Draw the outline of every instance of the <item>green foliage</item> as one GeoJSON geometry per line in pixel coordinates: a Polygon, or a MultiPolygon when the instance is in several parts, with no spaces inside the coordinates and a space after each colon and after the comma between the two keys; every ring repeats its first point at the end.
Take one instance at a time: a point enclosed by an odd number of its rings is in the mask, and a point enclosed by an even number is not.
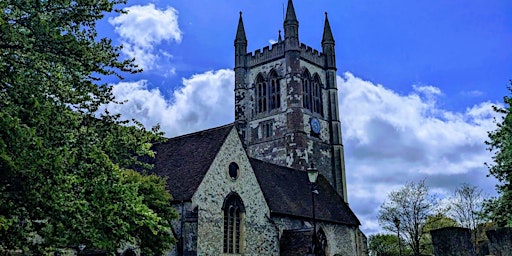
{"type": "MultiPolygon", "coordinates": [[[[493,107],[496,112],[502,115],[501,120],[496,122],[497,126],[496,130],[488,132],[489,140],[485,142],[489,146],[489,150],[494,153],[493,157],[494,163],[487,164],[491,175],[497,178],[500,183],[497,187],[499,193],[499,197],[488,201],[485,208],[486,213],[490,215],[492,220],[496,222],[498,226],[512,226],[512,96],[505,96],[504,99],[505,106],[503,107],[495,106],[493,107]]],[[[508,90],[512,93],[512,87],[508,86],[508,90]]]]}
{"type": "MultiPolygon", "coordinates": [[[[400,251],[398,242],[398,238],[396,235],[388,234],[377,234],[375,235],[371,235],[368,240],[369,248],[371,256],[396,256],[400,255],[400,251]]],[[[407,245],[403,239],[400,240],[401,254],[403,256],[412,255],[412,251],[408,245],[407,245]]]]}
{"type": "Polygon", "coordinates": [[[432,239],[430,233],[430,231],[437,229],[448,227],[458,227],[458,222],[442,213],[439,213],[428,217],[424,228],[425,234],[420,241],[420,246],[422,254],[432,255],[434,254],[433,250],[432,239]]]}
{"type": "Polygon", "coordinates": [[[131,186],[133,190],[137,191],[143,196],[142,203],[148,207],[155,215],[155,222],[150,225],[140,225],[131,231],[132,235],[138,238],[138,244],[142,249],[142,253],[147,254],[161,254],[164,252],[176,242],[170,229],[171,221],[177,218],[178,216],[175,210],[168,206],[172,198],[166,189],[166,181],[155,175],[143,175],[135,171],[127,170],[123,176],[122,183],[131,186]]]}
{"type": "Polygon", "coordinates": [[[137,122],[131,127],[118,116],[105,113],[98,117],[97,113],[100,106],[114,101],[110,85],[101,82],[101,77],[122,77],[123,73],[139,72],[131,60],[119,60],[120,47],[114,47],[108,38],[97,38],[95,27],[97,20],[102,18],[104,13],[114,11],[117,4],[125,4],[124,0],[77,1],[57,0],[53,1],[39,0],[29,1],[9,0],[0,2],[0,203],[0,247],[23,250],[24,255],[42,255],[43,251],[82,244],[112,252],[123,243],[136,243],[149,253],[159,254],[170,247],[174,239],[170,234],[170,221],[177,216],[168,204],[170,196],[165,189],[164,181],[156,177],[139,175],[127,170],[134,167],[143,170],[150,167],[137,161],[140,156],[152,156],[151,142],[160,140],[160,134],[155,130],[148,132],[137,122]]]}
{"type": "Polygon", "coordinates": [[[371,235],[368,240],[369,248],[372,256],[390,256],[399,255],[398,239],[396,235],[386,234],[378,234],[374,235],[371,235]]]}

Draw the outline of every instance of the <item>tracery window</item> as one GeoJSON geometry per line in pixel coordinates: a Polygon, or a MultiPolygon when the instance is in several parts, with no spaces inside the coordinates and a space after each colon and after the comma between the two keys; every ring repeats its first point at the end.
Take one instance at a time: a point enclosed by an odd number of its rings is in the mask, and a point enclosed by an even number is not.
{"type": "Polygon", "coordinates": [[[305,70],[302,81],[303,89],[303,107],[307,109],[311,109],[311,78],[310,74],[308,70],[305,70]]]}
{"type": "Polygon", "coordinates": [[[317,73],[316,75],[315,73],[313,80],[312,93],[312,109],[309,109],[316,113],[322,114],[322,107],[321,82],[320,78],[317,73]]]}
{"type": "Polygon", "coordinates": [[[256,78],[255,85],[256,106],[255,107],[257,114],[267,112],[281,107],[280,86],[279,82],[279,78],[276,71],[272,70],[266,80],[262,73],[258,74],[256,78]]]}
{"type": "Polygon", "coordinates": [[[273,69],[270,74],[270,79],[269,83],[270,85],[270,108],[269,110],[280,108],[280,89],[278,77],[277,73],[273,69]]]}
{"type": "Polygon", "coordinates": [[[242,245],[243,237],[242,233],[244,224],[243,219],[245,211],[245,208],[241,199],[236,193],[232,192],[226,198],[223,205],[224,217],[224,240],[223,253],[233,253],[235,254],[242,253],[243,250],[242,245]]]}
{"type": "Polygon", "coordinates": [[[257,102],[256,109],[256,113],[260,113],[268,111],[267,110],[267,96],[268,98],[267,91],[267,86],[262,75],[260,74],[259,73],[256,79],[256,104],[257,102]]]}
{"type": "Polygon", "coordinates": [[[303,90],[303,107],[310,110],[311,112],[320,114],[321,115],[323,114],[322,107],[322,92],[321,79],[316,72],[312,78],[308,70],[306,69],[303,74],[302,82],[303,90]]]}

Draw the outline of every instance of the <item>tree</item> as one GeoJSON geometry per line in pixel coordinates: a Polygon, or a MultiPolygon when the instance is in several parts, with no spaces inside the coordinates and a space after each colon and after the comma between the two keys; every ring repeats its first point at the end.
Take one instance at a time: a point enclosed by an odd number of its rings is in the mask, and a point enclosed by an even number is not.
{"type": "Polygon", "coordinates": [[[461,227],[467,228],[471,230],[473,243],[476,249],[477,236],[478,232],[477,228],[485,221],[483,217],[483,207],[485,198],[484,198],[482,190],[476,186],[465,183],[463,183],[456,189],[452,198],[451,199],[451,210],[450,208],[451,215],[457,222],[461,227]]]}
{"type": "MultiPolygon", "coordinates": [[[[497,126],[496,130],[488,132],[489,140],[485,142],[489,147],[488,149],[494,153],[493,158],[494,163],[487,163],[488,168],[491,175],[497,178],[500,183],[497,187],[499,197],[488,201],[486,205],[485,210],[491,217],[492,220],[496,222],[498,226],[512,226],[512,96],[505,96],[504,99],[505,107],[493,106],[495,112],[502,115],[500,121],[495,120],[497,126]]],[[[512,87],[509,85],[508,89],[512,94],[512,87]]],[[[512,84],[512,79],[510,83],[512,84]]]]}
{"type": "Polygon", "coordinates": [[[390,192],[387,199],[381,206],[379,212],[379,222],[384,230],[399,233],[394,221],[397,218],[399,222],[400,237],[404,239],[412,249],[413,253],[417,256],[421,255],[420,246],[420,242],[425,233],[425,227],[428,217],[433,216],[438,206],[438,198],[429,194],[429,189],[422,180],[418,183],[408,183],[398,190],[390,192]]]}
{"type": "Polygon", "coordinates": [[[457,187],[452,198],[451,203],[451,215],[457,222],[460,226],[472,230],[476,229],[476,227],[484,221],[482,218],[482,209],[484,201],[483,191],[476,186],[464,183],[457,187]]]}
{"type": "Polygon", "coordinates": [[[8,0],[0,3],[0,203],[0,249],[13,250],[22,250],[24,255],[41,255],[54,249],[82,244],[112,252],[122,244],[131,243],[139,244],[146,252],[160,254],[174,242],[171,232],[171,220],[176,216],[166,201],[171,198],[166,190],[164,181],[156,177],[138,177],[128,170],[136,166],[142,171],[151,167],[138,161],[140,156],[152,156],[151,142],[160,140],[161,135],[157,130],[147,131],[136,121],[131,126],[119,116],[108,113],[97,113],[100,106],[115,101],[110,85],[104,82],[103,78],[122,78],[122,74],[140,72],[131,60],[120,60],[120,47],[113,46],[110,39],[97,37],[95,24],[106,12],[119,11],[114,8],[119,4],[125,4],[124,0],[77,1],[57,0],[53,1],[39,0],[28,1],[8,0]],[[142,238],[157,243],[149,246],[142,238]],[[149,198],[159,199],[152,202],[149,198]]]}

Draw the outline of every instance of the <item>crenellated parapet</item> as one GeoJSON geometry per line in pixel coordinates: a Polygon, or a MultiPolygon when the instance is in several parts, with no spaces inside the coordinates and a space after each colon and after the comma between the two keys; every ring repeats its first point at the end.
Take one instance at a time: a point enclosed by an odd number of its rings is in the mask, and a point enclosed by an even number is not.
{"type": "Polygon", "coordinates": [[[247,56],[247,63],[248,67],[252,67],[255,66],[278,59],[283,57],[285,52],[284,45],[284,43],[276,43],[272,45],[271,49],[268,45],[262,49],[258,49],[253,53],[249,53],[245,56],[247,56]]]}
{"type": "Polygon", "coordinates": [[[325,59],[324,54],[313,48],[304,44],[305,43],[301,43],[300,48],[300,57],[305,60],[312,63],[322,67],[325,65],[325,59]]]}

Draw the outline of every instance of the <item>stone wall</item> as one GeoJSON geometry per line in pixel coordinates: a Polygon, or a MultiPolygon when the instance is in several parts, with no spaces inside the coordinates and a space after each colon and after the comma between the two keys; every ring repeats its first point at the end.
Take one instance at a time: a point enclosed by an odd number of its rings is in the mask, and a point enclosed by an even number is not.
{"type": "Polygon", "coordinates": [[[492,230],[487,230],[486,234],[489,240],[489,252],[491,255],[502,256],[512,256],[512,228],[500,228],[492,230]]]}
{"type": "Polygon", "coordinates": [[[241,198],[245,207],[245,219],[242,231],[243,242],[242,240],[243,255],[278,255],[279,246],[278,233],[275,227],[268,218],[270,211],[266,203],[256,178],[235,129],[233,129],[218,153],[203,181],[198,188],[192,199],[192,204],[198,206],[197,255],[223,255],[223,212],[222,207],[225,197],[231,192],[236,192],[241,198]],[[237,179],[232,179],[228,173],[228,167],[231,162],[236,162],[239,167],[239,174],[237,179]]]}
{"type": "MultiPolygon", "coordinates": [[[[328,223],[319,221],[317,224],[318,229],[323,229],[327,239],[328,246],[326,252],[328,256],[332,256],[337,254],[342,255],[354,255],[361,256],[368,255],[366,240],[366,238],[362,232],[356,227],[340,224],[328,223]]],[[[296,230],[311,227],[311,223],[303,221],[299,218],[277,216],[272,218],[279,229],[281,235],[284,230],[296,230]]]]}
{"type": "Polygon", "coordinates": [[[432,242],[434,250],[434,254],[437,256],[470,256],[474,255],[474,250],[471,238],[471,234],[469,229],[465,228],[455,227],[449,227],[433,230],[430,233],[432,238],[432,242]]]}

